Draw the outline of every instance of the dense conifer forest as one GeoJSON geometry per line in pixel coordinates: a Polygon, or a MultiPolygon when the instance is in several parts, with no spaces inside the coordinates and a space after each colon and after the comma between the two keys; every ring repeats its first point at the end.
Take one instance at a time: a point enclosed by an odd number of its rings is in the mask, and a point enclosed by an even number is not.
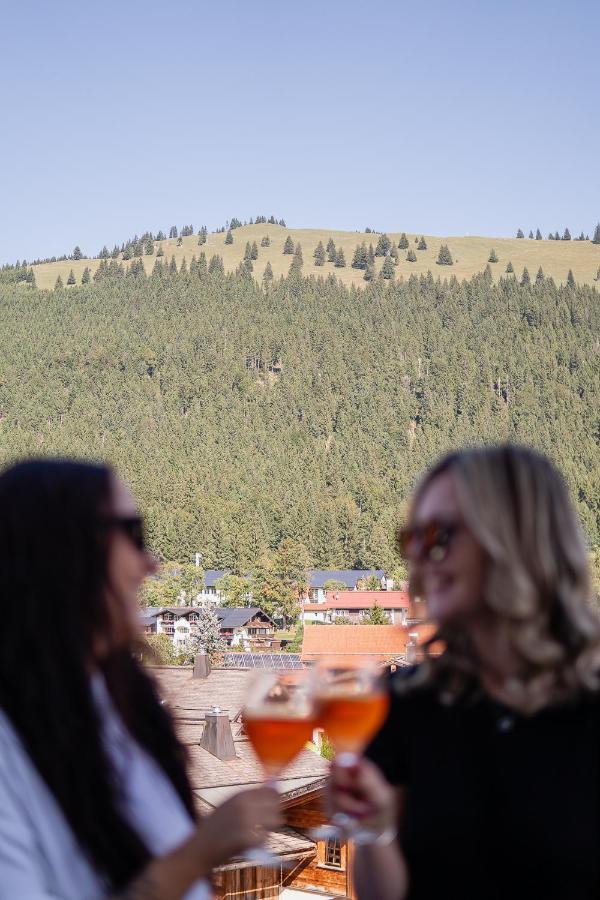
{"type": "Polygon", "coordinates": [[[102,278],[80,286],[41,292],[28,279],[0,281],[0,401],[1,463],[31,454],[65,454],[110,460],[132,486],[148,519],[151,543],[164,559],[185,561],[200,550],[204,567],[229,567],[244,573],[289,538],[314,567],[394,567],[392,532],[416,477],[440,452],[472,442],[506,440],[529,442],[550,454],[567,476],[591,545],[600,543],[600,380],[599,293],[589,286],[558,287],[542,275],[532,284],[510,275],[493,284],[489,272],[462,283],[449,276],[413,276],[404,282],[376,278],[360,289],[344,287],[332,276],[303,278],[297,266],[286,279],[267,279],[264,287],[242,266],[238,275],[225,274],[217,262],[174,273],[165,264],[147,278],[142,267],[127,278],[108,265],[102,278]]]}

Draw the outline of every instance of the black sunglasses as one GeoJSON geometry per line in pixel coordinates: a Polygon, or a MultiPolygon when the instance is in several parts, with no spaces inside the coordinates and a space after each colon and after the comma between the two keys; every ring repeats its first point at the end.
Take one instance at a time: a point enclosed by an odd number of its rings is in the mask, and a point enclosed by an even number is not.
{"type": "Polygon", "coordinates": [[[432,521],[422,526],[406,527],[398,530],[397,541],[400,552],[404,558],[422,561],[426,559],[435,562],[441,562],[447,557],[454,537],[462,526],[458,523],[432,521]]]}
{"type": "Polygon", "coordinates": [[[123,517],[114,516],[103,518],[100,523],[104,527],[117,529],[127,536],[139,551],[143,552],[147,550],[147,546],[143,519],[139,516],[123,517]]]}

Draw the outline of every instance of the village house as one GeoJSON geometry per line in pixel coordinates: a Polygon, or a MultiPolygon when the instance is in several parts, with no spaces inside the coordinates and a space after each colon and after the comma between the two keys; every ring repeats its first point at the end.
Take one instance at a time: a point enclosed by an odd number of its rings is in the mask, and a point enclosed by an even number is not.
{"type": "MultiPolygon", "coordinates": [[[[217,608],[213,610],[219,621],[220,634],[228,647],[236,647],[241,650],[257,649],[262,646],[269,649],[275,640],[275,622],[258,607],[228,608],[217,608]]],[[[189,606],[148,608],[139,613],[145,634],[166,634],[171,640],[176,648],[183,648],[189,639],[197,633],[201,611],[197,607],[189,606]]]]}
{"type": "Polygon", "coordinates": [[[308,586],[305,599],[309,600],[314,603],[324,603],[326,599],[326,594],[328,587],[328,582],[337,582],[344,585],[347,590],[354,591],[358,590],[360,583],[371,577],[375,576],[383,589],[393,589],[392,579],[387,579],[383,570],[308,570],[308,586]]]}
{"type": "Polygon", "coordinates": [[[407,592],[390,590],[386,591],[346,591],[328,590],[325,596],[325,601],[320,603],[304,602],[302,606],[301,619],[304,624],[313,623],[332,624],[339,618],[349,619],[351,623],[360,623],[370,612],[374,606],[380,608],[386,616],[390,624],[408,625],[411,614],[411,600],[407,592]]]}
{"type": "MultiPolygon", "coordinates": [[[[283,774],[278,783],[286,824],[268,837],[267,847],[281,859],[282,866],[263,868],[243,859],[236,859],[214,872],[215,900],[279,898],[283,900],[337,900],[355,897],[352,885],[352,847],[336,839],[313,841],[310,830],[328,821],[323,806],[323,794],[329,763],[313,749],[305,749],[283,774]]],[[[159,690],[174,718],[178,736],[186,746],[190,762],[189,771],[195,801],[200,815],[205,815],[237,791],[263,783],[263,773],[243,730],[241,711],[252,670],[210,669],[208,657],[198,656],[194,671],[189,667],[149,667],[157,681],[159,690]]]]}

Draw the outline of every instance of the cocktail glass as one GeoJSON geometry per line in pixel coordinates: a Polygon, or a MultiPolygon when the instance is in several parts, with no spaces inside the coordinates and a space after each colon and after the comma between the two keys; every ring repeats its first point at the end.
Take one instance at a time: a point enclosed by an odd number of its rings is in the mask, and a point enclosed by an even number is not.
{"type": "MultiPolygon", "coordinates": [[[[359,762],[363,751],[384,722],[389,706],[389,699],[381,678],[381,672],[377,665],[377,661],[370,657],[359,657],[351,659],[337,657],[327,657],[315,667],[313,677],[313,693],[319,712],[319,724],[333,744],[336,765],[351,768],[359,762]]],[[[350,838],[356,843],[369,844],[377,837],[370,829],[362,827],[358,819],[343,813],[335,813],[330,824],[313,830],[311,834],[315,839],[350,838]]]]}
{"type": "MultiPolygon", "coordinates": [[[[265,783],[276,788],[278,779],[284,770],[312,738],[314,730],[317,726],[316,708],[309,686],[308,673],[302,669],[282,672],[260,672],[252,679],[243,711],[244,728],[263,769],[265,783]]],[[[279,865],[281,861],[264,847],[257,847],[247,852],[245,858],[262,865],[279,865]]]]}

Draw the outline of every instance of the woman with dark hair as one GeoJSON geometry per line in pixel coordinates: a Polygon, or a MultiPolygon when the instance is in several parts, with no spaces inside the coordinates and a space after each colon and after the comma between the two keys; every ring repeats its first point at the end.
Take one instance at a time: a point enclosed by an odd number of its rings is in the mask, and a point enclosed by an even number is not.
{"type": "Polygon", "coordinates": [[[199,900],[210,895],[205,880],[213,868],[256,844],[261,835],[281,822],[276,791],[266,788],[242,792],[197,824],[183,750],[153,684],[131,651],[139,639],[138,591],[144,577],[155,570],[155,561],[145,547],[142,523],[129,490],[107,467],[76,462],[43,460],[20,463],[0,475],[0,601],[3,607],[0,639],[0,900],[94,900],[108,897],[135,900],[199,900]]]}
{"type": "Polygon", "coordinates": [[[358,848],[355,869],[358,897],[375,900],[435,900],[442,896],[467,900],[499,900],[523,896],[557,900],[589,900],[600,896],[600,624],[591,604],[592,594],[585,541],[565,483],[550,461],[530,449],[510,445],[469,449],[445,457],[427,473],[414,494],[407,527],[398,531],[399,546],[408,562],[411,593],[424,599],[437,631],[425,645],[422,664],[391,677],[389,716],[358,767],[350,771],[334,765],[331,789],[333,809],[362,816],[379,836],[372,845],[358,848]]]}

